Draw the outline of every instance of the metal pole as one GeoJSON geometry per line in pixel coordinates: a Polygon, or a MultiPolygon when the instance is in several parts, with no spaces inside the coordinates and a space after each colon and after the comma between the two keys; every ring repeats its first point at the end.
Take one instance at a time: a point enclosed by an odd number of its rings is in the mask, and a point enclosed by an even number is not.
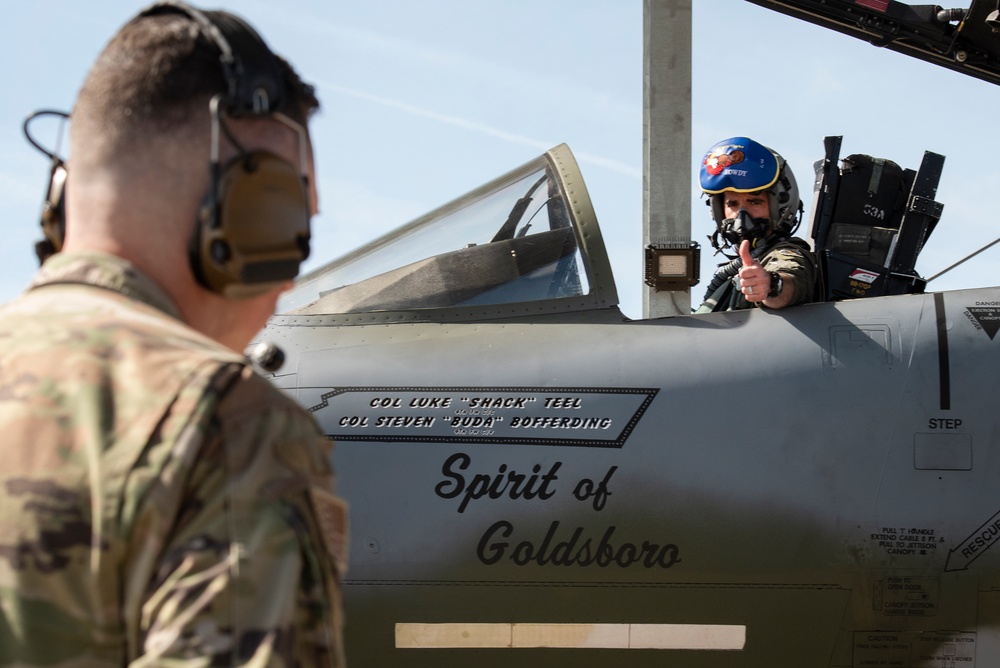
{"type": "MultiPolygon", "coordinates": [[[[643,246],[653,243],[691,243],[691,104],[692,36],[692,0],[644,0],[644,30],[643,211],[643,246]]],[[[690,313],[691,304],[690,290],[656,292],[652,287],[644,286],[643,317],[647,318],[690,313]]]]}

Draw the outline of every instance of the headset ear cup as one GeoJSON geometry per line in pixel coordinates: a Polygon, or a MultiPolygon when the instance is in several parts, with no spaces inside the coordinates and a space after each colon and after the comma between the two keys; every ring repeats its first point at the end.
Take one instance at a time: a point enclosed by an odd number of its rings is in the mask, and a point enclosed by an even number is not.
{"type": "Polygon", "coordinates": [[[192,270],[204,287],[230,298],[247,298],[262,294],[295,278],[298,274],[301,262],[308,256],[310,235],[308,193],[305,181],[298,168],[273,153],[261,151],[236,158],[225,166],[203,204],[196,223],[191,248],[192,270]]]}
{"type": "Polygon", "coordinates": [[[41,215],[40,224],[44,238],[35,244],[35,251],[40,263],[44,262],[47,258],[61,251],[65,236],[65,186],[67,175],[65,164],[60,160],[54,160],[50,174],[49,182],[41,215]]]}

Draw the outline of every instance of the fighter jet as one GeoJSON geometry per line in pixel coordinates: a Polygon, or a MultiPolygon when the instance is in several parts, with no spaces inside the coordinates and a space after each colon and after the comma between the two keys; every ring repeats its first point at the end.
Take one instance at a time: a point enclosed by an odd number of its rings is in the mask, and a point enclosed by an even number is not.
{"type": "MultiPolygon", "coordinates": [[[[343,582],[348,661],[361,666],[507,667],[990,666],[1000,661],[1000,424],[994,410],[1000,391],[1000,288],[928,293],[914,262],[943,215],[935,190],[945,157],[928,152],[918,168],[890,171],[883,156],[840,156],[839,137],[828,137],[817,170],[810,234],[824,277],[814,303],[776,311],[760,309],[633,321],[622,315],[602,234],[578,164],[565,144],[299,279],[255,345],[265,373],[311,412],[334,443],[340,491],[351,507],[349,569],[343,582]]],[[[759,2],[819,18],[831,7],[891,32],[898,1],[759,2]]],[[[961,23],[923,13],[943,37],[923,42],[927,59],[944,57],[937,44],[963,45],[961,23]]],[[[649,248],[647,278],[652,286],[686,257],[649,248]]]]}

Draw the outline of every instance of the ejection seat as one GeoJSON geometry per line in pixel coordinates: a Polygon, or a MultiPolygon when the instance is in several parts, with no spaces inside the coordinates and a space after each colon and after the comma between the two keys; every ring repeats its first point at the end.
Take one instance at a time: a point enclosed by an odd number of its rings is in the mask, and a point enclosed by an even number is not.
{"type": "Polygon", "coordinates": [[[825,158],[815,163],[816,178],[814,190],[813,214],[810,232],[819,266],[816,301],[831,301],[850,298],[918,293],[924,292],[927,283],[915,270],[917,258],[941,216],[943,205],[934,200],[945,157],[926,151],[919,170],[903,169],[889,160],[858,154],[847,156],[838,167],[842,136],[825,137],[825,158]]]}

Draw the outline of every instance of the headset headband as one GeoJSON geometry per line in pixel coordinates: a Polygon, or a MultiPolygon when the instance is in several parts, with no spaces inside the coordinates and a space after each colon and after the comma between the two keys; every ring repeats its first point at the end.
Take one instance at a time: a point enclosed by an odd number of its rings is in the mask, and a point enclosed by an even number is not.
{"type": "Polygon", "coordinates": [[[222,69],[227,82],[225,105],[226,112],[233,116],[260,116],[269,115],[282,110],[285,105],[282,74],[276,57],[258,33],[247,23],[235,15],[222,11],[202,11],[176,0],[164,0],[140,12],[136,18],[175,13],[189,17],[199,26],[201,33],[215,45],[219,52],[222,69]]]}

